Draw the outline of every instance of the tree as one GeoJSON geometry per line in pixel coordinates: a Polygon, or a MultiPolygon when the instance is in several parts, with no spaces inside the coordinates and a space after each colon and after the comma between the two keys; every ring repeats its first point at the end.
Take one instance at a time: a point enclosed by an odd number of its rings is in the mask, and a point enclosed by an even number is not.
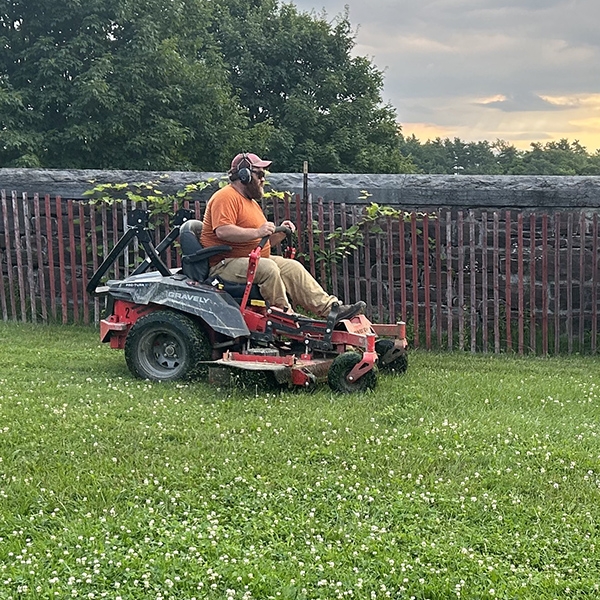
{"type": "Polygon", "coordinates": [[[3,51],[0,57],[0,165],[5,166],[35,166],[68,168],[209,169],[231,154],[245,126],[245,120],[225,76],[223,61],[206,29],[211,16],[202,2],[182,0],[176,3],[159,0],[61,0],[23,0],[5,3],[0,18],[0,35],[3,51]]]}
{"type": "Polygon", "coordinates": [[[490,143],[486,141],[474,142],[466,142],[457,138],[451,140],[438,138],[421,143],[414,135],[408,138],[400,137],[400,149],[403,154],[410,157],[419,172],[437,174],[496,175],[600,175],[600,150],[591,156],[577,140],[573,142],[564,139],[545,143],[531,143],[531,151],[520,151],[506,141],[500,140],[490,143]]]}
{"type": "Polygon", "coordinates": [[[312,171],[329,172],[410,172],[414,170],[411,161],[402,156],[398,144],[399,129],[394,108],[381,102],[383,75],[365,57],[351,57],[354,40],[347,14],[340,16],[331,24],[324,19],[298,12],[292,4],[279,5],[275,0],[256,0],[248,2],[220,0],[218,4],[219,17],[213,26],[225,60],[229,66],[230,80],[248,114],[253,134],[256,128],[262,137],[249,136],[255,147],[275,158],[274,168],[281,171],[300,171],[304,160],[308,160],[312,171]]]}
{"type": "Polygon", "coordinates": [[[534,175],[575,175],[582,174],[586,169],[589,160],[589,156],[585,148],[580,145],[578,141],[570,142],[564,138],[556,142],[548,142],[543,146],[539,143],[531,143],[531,151],[524,155],[522,161],[522,172],[534,175]]]}
{"type": "Polygon", "coordinates": [[[519,151],[514,145],[510,144],[503,140],[498,139],[491,144],[491,149],[495,156],[501,174],[516,174],[517,171],[522,160],[523,152],[519,151]]]}
{"type": "Polygon", "coordinates": [[[597,149],[594,154],[590,156],[588,162],[583,171],[581,175],[600,175],[600,149],[597,149]]]}
{"type": "Polygon", "coordinates": [[[181,169],[220,170],[239,149],[252,149],[274,157],[277,170],[300,170],[305,159],[315,171],[395,172],[413,170],[412,163],[401,155],[398,146],[398,127],[393,107],[381,105],[382,74],[366,58],[350,56],[355,42],[346,13],[333,23],[271,0],[8,0],[0,12],[0,165],[77,168],[181,169]]]}

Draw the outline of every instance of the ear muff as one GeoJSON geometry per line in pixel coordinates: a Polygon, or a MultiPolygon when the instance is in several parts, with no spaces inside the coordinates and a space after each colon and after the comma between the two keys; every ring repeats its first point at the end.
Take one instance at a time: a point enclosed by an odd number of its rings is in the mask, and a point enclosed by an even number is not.
{"type": "Polygon", "coordinates": [[[248,158],[246,153],[243,153],[243,158],[239,161],[236,177],[238,179],[244,184],[250,183],[252,176],[252,170],[251,172],[252,164],[248,158]]]}

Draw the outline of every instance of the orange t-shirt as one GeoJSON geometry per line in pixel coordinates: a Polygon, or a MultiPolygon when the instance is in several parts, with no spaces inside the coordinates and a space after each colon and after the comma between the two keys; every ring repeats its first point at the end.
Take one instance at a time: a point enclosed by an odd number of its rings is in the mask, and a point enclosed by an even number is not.
{"type": "MultiPolygon", "coordinates": [[[[227,185],[213,194],[208,203],[204,214],[203,225],[200,241],[201,245],[206,248],[225,244],[231,246],[232,250],[225,254],[220,254],[210,258],[209,262],[212,267],[224,258],[237,258],[248,257],[251,251],[257,247],[260,238],[241,243],[230,242],[221,240],[217,237],[215,231],[218,227],[226,225],[235,225],[245,228],[258,228],[265,222],[266,218],[260,205],[254,200],[250,200],[237,191],[233,186],[227,185]]],[[[271,249],[270,243],[268,240],[261,252],[261,257],[269,257],[271,249]]]]}

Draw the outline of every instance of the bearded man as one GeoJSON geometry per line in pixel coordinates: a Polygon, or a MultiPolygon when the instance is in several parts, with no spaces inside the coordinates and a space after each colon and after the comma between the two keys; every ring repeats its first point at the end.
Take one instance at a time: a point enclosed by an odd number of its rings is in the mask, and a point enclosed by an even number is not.
{"type": "MultiPolygon", "coordinates": [[[[342,304],[336,296],[328,294],[299,261],[271,254],[271,246],[282,242],[285,233],[274,233],[276,225],[266,219],[259,202],[264,195],[265,171],[273,161],[264,160],[252,153],[240,153],[233,158],[228,174],[230,183],[213,194],[206,207],[200,241],[204,248],[226,244],[232,247],[230,252],[216,255],[210,259],[210,276],[220,276],[223,280],[241,283],[246,283],[249,255],[263,237],[270,237],[262,250],[254,281],[258,285],[261,295],[270,306],[286,312],[293,312],[293,307],[300,306],[325,319],[334,307],[339,307],[337,319],[348,319],[364,311],[366,304],[362,301],[349,305],[342,304]]],[[[295,224],[285,219],[281,224],[295,232],[295,224]]]]}

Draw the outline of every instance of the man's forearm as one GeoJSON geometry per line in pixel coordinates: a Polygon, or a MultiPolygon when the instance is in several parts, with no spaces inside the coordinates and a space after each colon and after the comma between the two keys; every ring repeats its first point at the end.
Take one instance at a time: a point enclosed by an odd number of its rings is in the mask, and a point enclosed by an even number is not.
{"type": "Polygon", "coordinates": [[[217,228],[215,232],[219,240],[224,242],[241,243],[260,239],[259,229],[245,228],[235,225],[225,225],[217,228]]]}

